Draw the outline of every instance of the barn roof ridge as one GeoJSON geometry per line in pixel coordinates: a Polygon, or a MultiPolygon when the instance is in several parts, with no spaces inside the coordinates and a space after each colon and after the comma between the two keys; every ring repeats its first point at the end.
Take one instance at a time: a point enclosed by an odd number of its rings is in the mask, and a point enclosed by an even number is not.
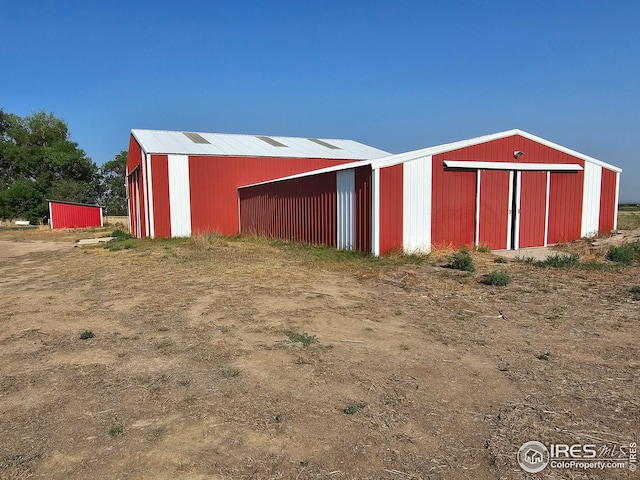
{"type": "Polygon", "coordinates": [[[132,129],[131,133],[146,154],[173,154],[219,156],[248,156],[302,158],[319,158],[353,160],[365,160],[389,156],[389,152],[377,148],[354,140],[329,138],[238,134],[170,130],[132,129]]]}
{"type": "Polygon", "coordinates": [[[439,154],[515,135],[521,136],[563,152],[586,161],[617,172],[622,172],[620,168],[560,145],[517,128],[496,133],[438,145],[387,156],[379,158],[344,164],[334,166],[254,184],[241,186],[241,188],[270,183],[313,175],[355,168],[362,166],[370,165],[372,169],[377,169],[392,166],[421,158],[439,154]]]}
{"type": "Polygon", "coordinates": [[[346,138],[339,138],[333,137],[329,138],[321,137],[301,136],[283,135],[277,135],[261,133],[252,134],[242,133],[209,132],[193,130],[172,130],[156,129],[136,128],[131,131],[142,132],[146,131],[149,132],[176,133],[193,133],[211,135],[242,137],[266,137],[277,138],[300,139],[316,139],[328,141],[334,140],[339,141],[354,141],[346,138]]]}

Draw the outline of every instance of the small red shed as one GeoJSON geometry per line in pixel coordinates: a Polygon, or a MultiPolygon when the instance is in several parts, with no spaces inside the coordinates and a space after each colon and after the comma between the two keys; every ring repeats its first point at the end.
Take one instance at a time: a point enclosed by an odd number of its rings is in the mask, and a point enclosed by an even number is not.
{"type": "Polygon", "coordinates": [[[614,166],[520,130],[509,131],[367,161],[338,166],[239,188],[241,231],[371,252],[377,255],[391,251],[426,252],[437,246],[487,246],[494,250],[544,246],[613,230],[617,227],[617,211],[620,169],[614,166]]]}
{"type": "Polygon", "coordinates": [[[65,229],[78,228],[99,227],[103,226],[103,218],[102,207],[98,205],[92,205],[69,202],[49,200],[49,224],[51,229],[65,229]]]}

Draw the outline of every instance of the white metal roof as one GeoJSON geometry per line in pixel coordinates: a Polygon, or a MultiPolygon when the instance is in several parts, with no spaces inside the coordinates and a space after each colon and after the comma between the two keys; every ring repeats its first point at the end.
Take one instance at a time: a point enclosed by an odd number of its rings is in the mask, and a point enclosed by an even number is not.
{"type": "Polygon", "coordinates": [[[426,157],[440,154],[459,149],[511,136],[514,135],[519,135],[588,162],[611,170],[617,172],[622,172],[620,168],[614,166],[531,134],[527,132],[517,129],[506,131],[455,142],[397,154],[393,154],[385,157],[329,167],[299,174],[250,185],[246,185],[246,187],[296,178],[360,167],[360,166],[371,165],[371,168],[376,169],[382,168],[426,157]]]}
{"type": "Polygon", "coordinates": [[[211,133],[155,130],[133,129],[131,133],[146,153],[164,154],[249,156],[268,157],[313,158],[364,160],[369,160],[389,156],[388,152],[351,140],[249,135],[211,133]],[[202,143],[197,143],[192,138],[199,138],[202,143]],[[284,146],[274,146],[279,144],[284,146]]]}

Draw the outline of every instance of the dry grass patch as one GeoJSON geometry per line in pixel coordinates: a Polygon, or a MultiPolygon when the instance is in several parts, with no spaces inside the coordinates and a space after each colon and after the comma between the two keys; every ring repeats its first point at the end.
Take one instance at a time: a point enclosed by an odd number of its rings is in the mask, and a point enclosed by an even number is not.
{"type": "MultiPolygon", "coordinates": [[[[637,326],[640,304],[631,298],[630,288],[638,283],[638,266],[611,271],[544,269],[512,262],[499,266],[513,280],[507,288],[489,288],[476,280],[496,268],[493,255],[470,251],[477,276],[440,267],[451,251],[418,258],[397,256],[381,259],[259,239],[212,237],[207,239],[135,240],[137,248],[112,252],[95,247],[36,253],[0,264],[0,478],[179,478],[393,478],[470,479],[527,478],[514,461],[518,447],[527,440],[579,442],[594,437],[621,442],[637,439],[640,342],[637,326]],[[284,334],[320,339],[306,347],[284,334]],[[83,342],[78,337],[88,326],[98,335],[83,342]],[[116,426],[123,430],[112,438],[108,434],[116,426]],[[547,361],[536,358],[548,352],[547,361]]],[[[588,478],[581,472],[554,472],[555,478],[588,478]]]]}

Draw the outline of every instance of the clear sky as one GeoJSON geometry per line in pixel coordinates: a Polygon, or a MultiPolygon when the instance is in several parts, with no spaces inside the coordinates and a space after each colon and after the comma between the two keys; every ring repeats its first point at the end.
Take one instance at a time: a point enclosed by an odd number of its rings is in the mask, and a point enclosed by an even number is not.
{"type": "Polygon", "coordinates": [[[74,141],[99,165],[128,147],[129,130],[140,128],[353,139],[395,153],[518,128],[623,168],[620,201],[640,201],[640,0],[471,1],[332,1],[241,1],[127,1],[3,0],[0,12],[0,108],[23,116],[44,109],[67,121],[74,141]]]}

